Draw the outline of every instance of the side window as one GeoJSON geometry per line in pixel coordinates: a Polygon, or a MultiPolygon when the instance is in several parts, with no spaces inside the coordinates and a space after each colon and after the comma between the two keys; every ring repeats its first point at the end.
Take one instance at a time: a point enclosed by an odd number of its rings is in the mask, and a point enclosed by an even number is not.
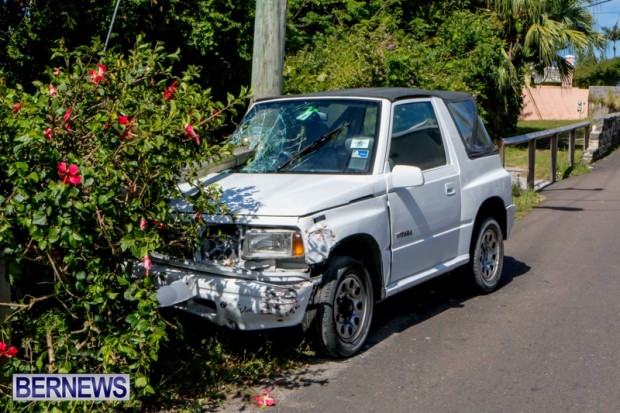
{"type": "Polygon", "coordinates": [[[463,101],[448,102],[448,108],[454,120],[461,135],[467,151],[470,157],[474,157],[486,155],[491,153],[495,153],[495,147],[484,126],[480,118],[477,114],[475,103],[471,100],[461,100],[463,101]]]}
{"type": "Polygon", "coordinates": [[[446,165],[446,153],[435,113],[431,102],[413,102],[394,105],[391,139],[389,157],[391,165],[401,165],[416,166],[424,170],[446,165]]]}

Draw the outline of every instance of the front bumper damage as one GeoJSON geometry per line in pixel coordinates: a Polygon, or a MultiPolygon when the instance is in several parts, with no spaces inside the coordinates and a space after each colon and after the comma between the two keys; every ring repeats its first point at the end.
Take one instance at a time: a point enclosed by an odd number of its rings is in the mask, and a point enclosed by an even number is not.
{"type": "Polygon", "coordinates": [[[246,273],[221,274],[154,262],[152,274],[165,274],[160,279],[160,286],[158,290],[158,300],[161,307],[172,307],[201,316],[221,326],[243,330],[253,330],[293,326],[301,323],[314,289],[321,279],[310,279],[307,273],[299,273],[295,276],[280,277],[268,276],[249,278],[246,273]]]}

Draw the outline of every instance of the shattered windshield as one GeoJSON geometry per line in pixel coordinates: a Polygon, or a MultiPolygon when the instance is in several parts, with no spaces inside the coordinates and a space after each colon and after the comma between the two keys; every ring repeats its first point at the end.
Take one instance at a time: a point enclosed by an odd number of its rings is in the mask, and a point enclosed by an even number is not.
{"type": "Polygon", "coordinates": [[[325,99],[296,99],[262,102],[253,106],[233,135],[230,142],[235,145],[248,148],[254,152],[253,157],[239,170],[243,172],[263,173],[286,172],[313,173],[366,173],[371,170],[376,136],[378,131],[379,102],[370,100],[342,99],[333,98],[325,99]]]}

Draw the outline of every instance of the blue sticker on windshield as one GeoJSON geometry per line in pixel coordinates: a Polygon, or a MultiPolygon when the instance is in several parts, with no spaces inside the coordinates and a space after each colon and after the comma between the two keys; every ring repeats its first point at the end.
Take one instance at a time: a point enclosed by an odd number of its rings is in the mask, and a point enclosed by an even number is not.
{"type": "Polygon", "coordinates": [[[355,158],[360,158],[364,159],[368,158],[369,154],[369,151],[367,150],[354,150],[352,153],[352,157],[355,158]]]}

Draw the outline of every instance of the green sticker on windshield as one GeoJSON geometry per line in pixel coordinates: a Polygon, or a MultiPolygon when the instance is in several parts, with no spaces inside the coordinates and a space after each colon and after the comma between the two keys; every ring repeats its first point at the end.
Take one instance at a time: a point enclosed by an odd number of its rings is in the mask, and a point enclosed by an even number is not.
{"type": "Polygon", "coordinates": [[[304,121],[308,119],[311,115],[315,113],[319,113],[319,111],[317,108],[310,106],[300,115],[296,118],[296,119],[300,121],[304,121]]]}

